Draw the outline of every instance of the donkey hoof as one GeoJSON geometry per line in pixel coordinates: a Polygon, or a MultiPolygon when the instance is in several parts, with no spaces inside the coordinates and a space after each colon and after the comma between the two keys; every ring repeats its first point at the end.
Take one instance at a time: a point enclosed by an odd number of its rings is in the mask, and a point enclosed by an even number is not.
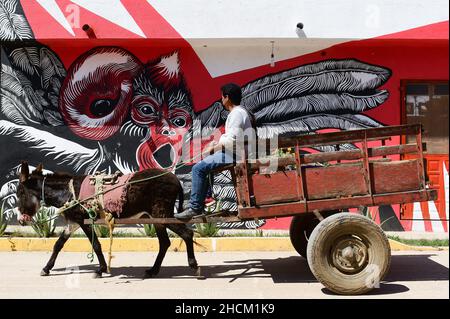
{"type": "Polygon", "coordinates": [[[49,276],[49,271],[46,271],[44,268],[42,271],[41,269],[40,276],[49,276]]]}
{"type": "Polygon", "coordinates": [[[194,269],[194,275],[197,280],[205,280],[206,278],[205,276],[201,274],[201,269],[200,267],[196,267],[198,268],[194,269]]]}
{"type": "Polygon", "coordinates": [[[154,268],[150,268],[152,269],[145,270],[145,278],[152,278],[156,277],[159,272],[159,270],[155,270],[154,268]]]}

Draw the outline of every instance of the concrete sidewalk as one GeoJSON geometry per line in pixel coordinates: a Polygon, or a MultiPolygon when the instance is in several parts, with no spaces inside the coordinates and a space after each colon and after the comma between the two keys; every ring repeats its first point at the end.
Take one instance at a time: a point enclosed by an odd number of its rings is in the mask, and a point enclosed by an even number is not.
{"type": "Polygon", "coordinates": [[[368,299],[415,299],[420,298],[449,299],[449,252],[424,251],[426,252],[393,252],[390,269],[385,279],[380,283],[380,287],[365,295],[348,297],[336,295],[326,290],[322,284],[318,282],[309,269],[307,261],[293,252],[222,252],[208,253],[196,252],[196,258],[206,279],[199,280],[192,276],[192,271],[187,267],[186,252],[168,252],[162,266],[160,274],[156,278],[143,279],[144,271],[152,265],[156,257],[156,252],[115,253],[112,263],[112,274],[99,279],[93,279],[92,274],[98,267],[96,261],[91,264],[87,259],[85,253],[60,253],[54,268],[48,277],[40,277],[39,272],[50,257],[51,252],[0,252],[0,263],[2,270],[0,274],[0,298],[68,298],[109,299],[145,298],[172,299],[186,298],[231,299],[280,299],[322,299],[326,298],[341,299],[355,298],[368,299]]]}

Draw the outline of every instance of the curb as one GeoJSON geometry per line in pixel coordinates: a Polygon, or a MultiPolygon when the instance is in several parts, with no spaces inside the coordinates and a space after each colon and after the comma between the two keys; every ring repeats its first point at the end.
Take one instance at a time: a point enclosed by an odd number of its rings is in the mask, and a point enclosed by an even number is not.
{"type": "MultiPolygon", "coordinates": [[[[295,251],[288,237],[269,237],[265,238],[245,237],[234,237],[228,238],[219,237],[215,238],[195,238],[195,251],[200,252],[241,251],[295,251]]],[[[0,238],[0,252],[21,251],[46,251],[51,252],[55,243],[58,238],[29,238],[11,237],[9,238],[0,238]]],[[[126,251],[130,252],[157,251],[159,250],[158,238],[119,238],[113,238],[112,252],[117,252],[126,251]]],[[[66,242],[62,251],[67,252],[91,252],[91,247],[90,242],[85,238],[72,238],[66,242]]],[[[411,246],[389,239],[390,246],[392,251],[437,251],[448,250],[448,247],[411,246]]],[[[171,244],[168,251],[186,251],[185,243],[179,238],[170,238],[171,244]]],[[[109,238],[100,238],[100,242],[105,252],[109,246],[109,238]]]]}
{"type": "Polygon", "coordinates": [[[392,251],[440,251],[449,250],[449,247],[442,247],[422,246],[414,246],[408,245],[388,238],[391,248],[392,251]]]}

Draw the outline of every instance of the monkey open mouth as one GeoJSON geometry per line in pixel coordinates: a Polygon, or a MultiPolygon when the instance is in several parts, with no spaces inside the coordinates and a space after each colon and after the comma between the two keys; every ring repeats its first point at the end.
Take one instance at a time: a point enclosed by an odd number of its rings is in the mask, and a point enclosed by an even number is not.
{"type": "Polygon", "coordinates": [[[153,153],[153,157],[155,160],[160,166],[161,167],[165,169],[170,167],[174,164],[175,156],[175,150],[170,143],[166,143],[160,147],[153,153]]]}

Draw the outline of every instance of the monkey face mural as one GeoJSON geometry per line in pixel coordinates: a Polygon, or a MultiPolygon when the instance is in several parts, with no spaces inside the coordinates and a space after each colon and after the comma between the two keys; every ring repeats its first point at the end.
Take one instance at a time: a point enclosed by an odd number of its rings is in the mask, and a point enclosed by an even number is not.
{"type": "Polygon", "coordinates": [[[89,51],[78,58],[70,67],[61,89],[59,108],[64,120],[72,131],[81,138],[99,141],[105,141],[119,132],[126,134],[136,131],[146,133],[136,152],[136,164],[132,159],[123,164],[134,170],[154,167],[172,169],[179,159],[183,138],[192,126],[192,103],[181,73],[177,52],[146,64],[141,63],[134,55],[124,49],[112,47],[100,47],[89,51]]]}

